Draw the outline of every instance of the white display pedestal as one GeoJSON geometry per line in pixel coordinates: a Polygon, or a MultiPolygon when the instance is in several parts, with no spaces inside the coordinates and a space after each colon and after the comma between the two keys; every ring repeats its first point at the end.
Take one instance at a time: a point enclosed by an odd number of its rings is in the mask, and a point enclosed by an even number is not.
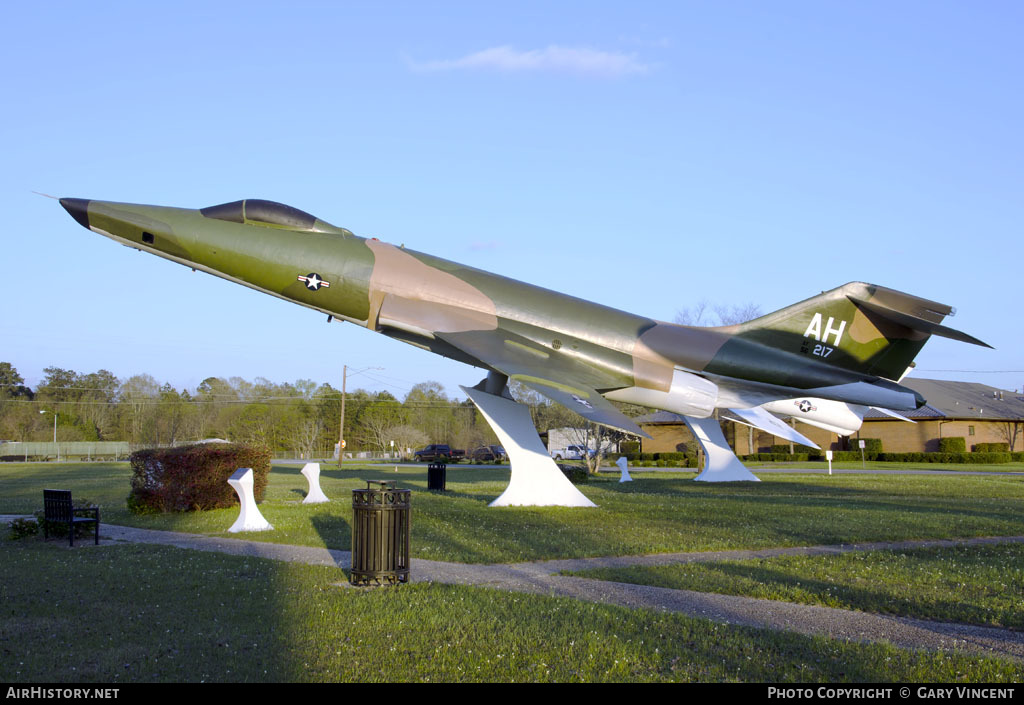
{"type": "Polygon", "coordinates": [[[309,489],[307,494],[302,503],[306,504],[323,503],[331,501],[323,492],[320,486],[320,467],[319,463],[306,463],[300,473],[307,479],[309,489]]]}
{"type": "Polygon", "coordinates": [[[760,481],[736,456],[728,445],[717,419],[713,418],[699,418],[684,416],[684,420],[705,452],[705,468],[694,480],[712,482],[735,481],[760,481]]]}
{"type": "Polygon", "coordinates": [[[272,526],[261,514],[256,504],[254,493],[254,482],[252,468],[239,468],[227,481],[238,494],[240,501],[240,515],[233,525],[227,530],[231,533],[246,531],[256,531],[273,530],[272,526]]]}
{"type": "Polygon", "coordinates": [[[528,407],[508,399],[472,388],[460,387],[479,409],[498,437],[505,449],[511,465],[511,478],[507,489],[488,506],[553,506],[592,507],[597,506],[577,489],[552,460],[537,433],[528,407]]]}
{"type": "Polygon", "coordinates": [[[616,463],[621,472],[619,483],[629,482],[633,481],[628,472],[628,460],[625,456],[619,458],[616,463]]]}

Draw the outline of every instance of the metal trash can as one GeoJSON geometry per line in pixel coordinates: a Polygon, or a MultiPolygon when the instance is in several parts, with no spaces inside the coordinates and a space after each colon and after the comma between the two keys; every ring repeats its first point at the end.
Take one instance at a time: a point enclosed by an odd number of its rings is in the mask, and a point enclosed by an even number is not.
{"type": "Polygon", "coordinates": [[[446,488],[446,464],[442,462],[436,462],[428,465],[427,484],[427,489],[444,491],[446,488]]]}
{"type": "Polygon", "coordinates": [[[410,489],[396,489],[394,482],[368,482],[366,489],[353,489],[352,562],[350,581],[352,585],[392,585],[409,581],[410,530],[410,489]]]}

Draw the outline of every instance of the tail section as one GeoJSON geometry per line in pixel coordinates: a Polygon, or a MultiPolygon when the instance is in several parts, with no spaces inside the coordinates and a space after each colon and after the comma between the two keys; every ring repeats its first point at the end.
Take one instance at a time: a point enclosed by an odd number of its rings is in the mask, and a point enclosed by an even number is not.
{"type": "Polygon", "coordinates": [[[944,318],[955,311],[949,306],[894,290],[860,282],[853,282],[736,327],[736,337],[770,347],[804,355],[812,360],[853,372],[893,380],[901,379],[931,334],[987,347],[991,347],[971,336],[941,325],[944,318]]]}

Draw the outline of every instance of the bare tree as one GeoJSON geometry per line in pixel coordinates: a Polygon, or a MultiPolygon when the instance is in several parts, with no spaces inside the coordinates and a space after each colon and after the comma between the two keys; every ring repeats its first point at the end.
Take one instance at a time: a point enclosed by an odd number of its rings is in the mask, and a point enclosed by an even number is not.
{"type": "Polygon", "coordinates": [[[430,439],[426,433],[416,427],[406,424],[402,424],[388,427],[385,432],[390,441],[394,440],[396,448],[403,458],[408,457],[407,449],[420,447],[426,445],[430,439]]]}
{"type": "Polygon", "coordinates": [[[1005,440],[1008,444],[1011,452],[1016,452],[1016,442],[1022,431],[1024,431],[1024,419],[1009,419],[1001,422],[996,425],[997,434],[1005,440]]]}
{"type": "Polygon", "coordinates": [[[761,316],[760,306],[752,302],[740,305],[711,304],[708,300],[704,299],[691,307],[679,309],[673,322],[683,325],[694,326],[722,326],[739,324],[761,316]]]}

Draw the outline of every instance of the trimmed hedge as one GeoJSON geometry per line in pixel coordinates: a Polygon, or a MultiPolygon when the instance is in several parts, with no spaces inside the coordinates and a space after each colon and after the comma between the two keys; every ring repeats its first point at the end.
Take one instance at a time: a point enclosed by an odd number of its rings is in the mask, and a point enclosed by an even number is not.
{"type": "Polygon", "coordinates": [[[1010,452],[1009,442],[994,442],[992,443],[981,443],[975,444],[972,448],[973,452],[1001,452],[1006,453],[1010,452]]]}
{"type": "Polygon", "coordinates": [[[254,492],[256,501],[261,501],[268,481],[271,453],[269,449],[233,444],[197,444],[189,446],[161,449],[142,449],[131,454],[130,461],[132,470],[131,489],[127,502],[129,510],[137,513],[194,511],[235,506],[239,503],[237,494],[227,481],[239,468],[252,468],[254,477],[254,492]]]}
{"type": "MultiPolygon", "coordinates": [[[[864,454],[867,460],[876,460],[882,462],[906,462],[929,463],[965,464],[998,464],[1011,462],[1012,458],[1010,453],[976,453],[912,452],[882,452],[873,454],[869,453],[864,454]]],[[[860,459],[859,452],[833,452],[833,459],[837,461],[842,460],[850,461],[860,459]]]]}
{"type": "Polygon", "coordinates": [[[743,460],[747,461],[766,462],[805,462],[811,459],[810,453],[795,453],[791,454],[787,452],[781,453],[772,452],[774,453],[761,453],[751,454],[743,456],[743,460]]]}
{"type": "MultiPolygon", "coordinates": [[[[777,444],[770,447],[770,454],[790,454],[790,444],[777,444]]],[[[805,445],[795,444],[793,446],[794,453],[813,454],[819,453],[820,451],[805,445]]]]}
{"type": "Polygon", "coordinates": [[[945,438],[940,438],[938,446],[940,453],[963,453],[967,450],[965,437],[947,437],[945,438]]]}
{"type": "Polygon", "coordinates": [[[688,468],[696,468],[698,463],[697,458],[690,456],[686,456],[682,459],[678,460],[658,459],[660,460],[641,460],[634,462],[630,460],[630,467],[637,467],[688,468]]]}
{"type": "Polygon", "coordinates": [[[580,466],[562,464],[558,464],[559,468],[566,477],[568,479],[574,484],[580,484],[589,482],[589,474],[586,467],[580,466]]]}

